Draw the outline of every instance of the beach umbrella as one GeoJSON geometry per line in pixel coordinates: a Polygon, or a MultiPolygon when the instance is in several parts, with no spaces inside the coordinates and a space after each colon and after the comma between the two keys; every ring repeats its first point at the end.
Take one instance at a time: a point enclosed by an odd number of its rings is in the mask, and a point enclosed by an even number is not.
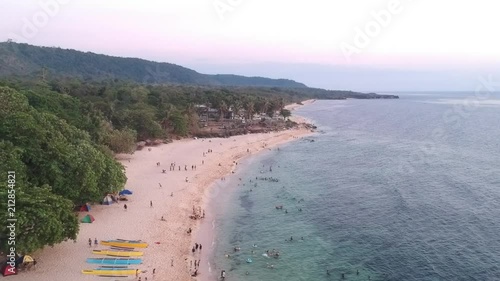
{"type": "Polygon", "coordinates": [[[120,190],[119,195],[131,195],[133,194],[132,191],[126,189],[121,191],[120,190]]]}

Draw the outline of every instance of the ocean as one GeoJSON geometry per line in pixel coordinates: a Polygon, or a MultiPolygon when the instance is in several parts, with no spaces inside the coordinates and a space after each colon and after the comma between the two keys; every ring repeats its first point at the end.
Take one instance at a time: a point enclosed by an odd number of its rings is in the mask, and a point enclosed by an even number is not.
{"type": "Polygon", "coordinates": [[[312,120],[318,127],[318,133],[279,147],[245,160],[244,167],[217,188],[214,226],[216,233],[211,268],[216,276],[222,270],[226,270],[226,280],[369,280],[406,281],[417,280],[484,281],[500,279],[500,94],[478,96],[473,93],[399,93],[401,100],[364,100],[318,101],[295,112],[312,120]],[[279,257],[272,256],[279,251],[279,257]]]}

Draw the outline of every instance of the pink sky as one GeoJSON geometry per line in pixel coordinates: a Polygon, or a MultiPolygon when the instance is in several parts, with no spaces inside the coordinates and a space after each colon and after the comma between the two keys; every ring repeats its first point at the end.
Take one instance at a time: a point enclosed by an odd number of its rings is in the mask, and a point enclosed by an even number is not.
{"type": "MultiPolygon", "coordinates": [[[[317,65],[323,67],[354,69],[362,68],[401,69],[420,71],[454,70],[461,74],[470,73],[471,80],[476,71],[491,72],[500,61],[500,41],[497,30],[500,20],[497,14],[500,4],[492,0],[460,1],[442,0],[438,1],[424,0],[368,0],[346,1],[320,0],[311,1],[301,0],[152,0],[146,2],[134,0],[47,0],[31,1],[3,0],[0,21],[0,41],[10,38],[35,45],[56,46],[119,56],[135,57],[175,63],[212,73],[224,69],[239,74],[276,76],[278,74],[252,68],[253,74],[244,69],[245,64],[296,64],[317,65]]],[[[297,72],[286,78],[300,79],[301,75],[297,72]]]]}

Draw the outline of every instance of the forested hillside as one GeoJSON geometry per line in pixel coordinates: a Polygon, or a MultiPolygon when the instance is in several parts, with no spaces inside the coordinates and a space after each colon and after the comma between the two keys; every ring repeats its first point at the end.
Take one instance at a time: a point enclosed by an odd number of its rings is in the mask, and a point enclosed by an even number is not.
{"type": "Polygon", "coordinates": [[[167,63],[161,63],[135,58],[123,58],[73,50],[49,47],[41,47],[11,42],[2,42],[0,46],[0,76],[5,77],[9,76],[35,77],[41,75],[49,74],[55,77],[74,77],[99,81],[107,79],[117,79],[150,84],[163,84],[167,83],[178,84],[187,84],[221,86],[240,86],[305,88],[305,85],[291,80],[283,79],[273,79],[258,77],[248,77],[233,75],[206,75],[178,65],[167,63]]]}

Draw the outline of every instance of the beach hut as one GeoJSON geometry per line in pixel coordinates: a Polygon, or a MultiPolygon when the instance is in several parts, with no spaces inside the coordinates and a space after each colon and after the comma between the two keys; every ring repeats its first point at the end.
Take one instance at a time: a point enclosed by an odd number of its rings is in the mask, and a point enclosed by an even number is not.
{"type": "Polygon", "coordinates": [[[112,197],[109,195],[108,195],[104,197],[102,204],[105,205],[110,205],[114,202],[112,197]]]}
{"type": "Polygon", "coordinates": [[[133,194],[132,191],[126,189],[119,192],[119,194],[120,196],[125,195],[131,195],[133,194]]]}
{"type": "Polygon", "coordinates": [[[16,275],[17,273],[17,269],[11,265],[6,263],[1,269],[2,274],[5,278],[5,276],[16,275]]]}
{"type": "Polygon", "coordinates": [[[91,223],[96,220],[94,218],[92,215],[86,215],[85,217],[81,219],[81,222],[84,223],[91,223]]]}
{"type": "Polygon", "coordinates": [[[81,206],[80,208],[80,212],[89,212],[91,209],[90,205],[88,203],[86,204],[81,206]]]}

